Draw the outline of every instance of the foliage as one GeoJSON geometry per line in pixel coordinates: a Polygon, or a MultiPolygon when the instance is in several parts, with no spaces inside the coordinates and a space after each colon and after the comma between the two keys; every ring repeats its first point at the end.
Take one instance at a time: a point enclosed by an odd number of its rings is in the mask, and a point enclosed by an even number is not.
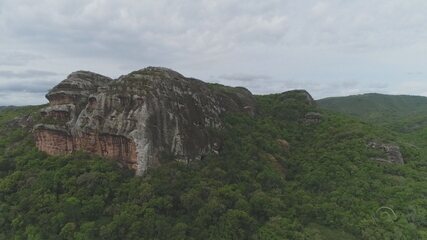
{"type": "Polygon", "coordinates": [[[257,96],[259,112],[255,118],[245,115],[231,115],[226,117],[224,129],[219,134],[225,139],[220,155],[209,155],[201,161],[189,163],[170,162],[150,171],[143,177],[135,177],[128,171],[120,168],[112,161],[84,153],[77,153],[65,156],[49,156],[36,150],[32,137],[28,130],[17,127],[9,127],[9,122],[16,116],[31,113],[36,117],[37,107],[4,110],[0,114],[0,239],[311,239],[424,239],[427,235],[427,167],[425,146],[418,146],[408,142],[412,138],[338,114],[322,112],[322,123],[309,125],[301,121],[307,111],[318,111],[315,107],[305,104],[298,100],[278,95],[257,96]],[[370,139],[380,139],[400,143],[407,165],[380,164],[369,159],[374,153],[365,146],[370,139]],[[289,142],[289,150],[278,143],[278,138],[289,142]]]}
{"type": "Polygon", "coordinates": [[[423,124],[423,126],[427,126],[427,121],[425,117],[427,114],[427,98],[420,96],[398,95],[386,95],[373,93],[371,94],[356,95],[345,97],[337,97],[321,99],[317,101],[321,108],[354,116],[362,120],[379,125],[397,127],[403,129],[410,126],[404,124],[400,121],[410,118],[417,119],[418,123],[423,124]]]}

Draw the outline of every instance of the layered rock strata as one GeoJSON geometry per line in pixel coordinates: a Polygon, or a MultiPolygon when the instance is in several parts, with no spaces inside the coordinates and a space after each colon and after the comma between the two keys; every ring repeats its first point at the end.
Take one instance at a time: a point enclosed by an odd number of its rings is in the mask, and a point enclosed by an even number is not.
{"type": "Polygon", "coordinates": [[[170,69],[150,67],[120,77],[115,80],[98,74],[82,71],[74,72],[50,91],[46,96],[50,104],[41,111],[44,120],[33,128],[37,147],[42,151],[53,155],[64,154],[82,150],[117,160],[121,164],[134,170],[137,175],[141,175],[149,168],[158,166],[165,162],[174,160],[188,162],[202,157],[210,152],[217,152],[221,144],[220,139],[216,134],[216,130],[222,127],[222,116],[227,113],[245,113],[253,115],[255,111],[255,102],[251,93],[243,88],[233,88],[215,84],[208,84],[196,79],[188,78],[170,69]]]}

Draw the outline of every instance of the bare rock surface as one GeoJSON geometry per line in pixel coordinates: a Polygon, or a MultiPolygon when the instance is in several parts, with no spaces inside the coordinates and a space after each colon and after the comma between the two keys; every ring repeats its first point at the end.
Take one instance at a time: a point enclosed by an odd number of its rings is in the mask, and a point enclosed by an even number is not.
{"type": "Polygon", "coordinates": [[[282,149],[288,152],[290,147],[288,141],[287,141],[284,139],[277,139],[277,142],[282,149]]]}
{"type": "Polygon", "coordinates": [[[158,166],[165,162],[173,160],[187,162],[198,159],[210,152],[215,151],[221,143],[214,130],[222,128],[222,116],[227,113],[244,113],[253,115],[256,108],[252,94],[244,88],[235,88],[214,84],[208,84],[199,80],[186,77],[170,69],[155,67],[148,67],[123,76],[115,80],[98,74],[84,71],[73,72],[46,95],[50,105],[42,110],[43,121],[33,127],[37,148],[49,154],[55,155],[69,153],[80,150],[89,152],[117,160],[123,165],[133,169],[137,175],[141,175],[149,168],[158,166]]]}
{"type": "Polygon", "coordinates": [[[368,143],[368,147],[375,149],[380,150],[384,152],[387,158],[374,158],[373,160],[390,163],[399,164],[404,164],[404,160],[400,150],[400,147],[398,145],[389,143],[383,143],[375,141],[372,141],[368,143]]]}
{"type": "Polygon", "coordinates": [[[316,112],[309,112],[307,113],[306,113],[303,121],[305,125],[319,124],[321,121],[322,115],[320,113],[316,112]]]}

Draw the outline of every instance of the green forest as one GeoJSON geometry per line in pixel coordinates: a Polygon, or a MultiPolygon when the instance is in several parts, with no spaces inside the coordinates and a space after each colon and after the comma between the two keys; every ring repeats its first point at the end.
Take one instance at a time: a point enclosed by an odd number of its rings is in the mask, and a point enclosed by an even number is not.
{"type": "MultiPolygon", "coordinates": [[[[242,239],[265,240],[294,239],[298,240],[363,239],[370,240],[396,239],[420,240],[427,239],[427,123],[427,111],[414,110],[414,114],[389,115],[390,106],[381,102],[381,108],[374,110],[380,117],[371,118],[346,112],[333,112],[321,102],[319,107],[309,104],[297,92],[257,96],[258,113],[254,117],[236,114],[224,116],[224,128],[217,133],[223,140],[223,147],[218,155],[212,154],[202,160],[188,163],[172,162],[150,170],[143,177],[136,177],[128,170],[121,168],[113,161],[81,152],[63,156],[49,156],[36,149],[30,127],[17,125],[17,118],[28,115],[37,120],[41,106],[7,108],[0,111],[0,239],[242,239]],[[398,144],[405,160],[405,165],[383,163],[370,159],[384,153],[367,147],[367,143],[373,140],[398,144]],[[321,113],[320,123],[306,123],[303,117],[310,112],[321,113]]],[[[359,109],[360,114],[369,111],[359,109]]]]}
{"type": "MultiPolygon", "coordinates": [[[[318,100],[317,102],[321,108],[332,110],[356,117],[364,121],[376,124],[376,125],[402,127],[417,127],[418,124],[402,125],[403,122],[417,119],[420,120],[426,120],[427,115],[427,97],[406,95],[390,95],[372,93],[368,94],[365,94],[342,97],[335,97],[318,100]]],[[[427,120],[424,125],[427,126],[427,120]]]]}

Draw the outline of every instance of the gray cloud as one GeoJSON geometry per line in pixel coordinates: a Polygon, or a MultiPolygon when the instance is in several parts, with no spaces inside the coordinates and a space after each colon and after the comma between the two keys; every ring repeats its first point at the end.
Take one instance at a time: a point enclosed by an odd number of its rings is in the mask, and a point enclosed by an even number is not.
{"type": "Polygon", "coordinates": [[[15,105],[35,105],[44,104],[48,102],[45,98],[43,93],[39,93],[27,92],[20,91],[18,92],[0,92],[0,105],[4,106],[15,105]]]}
{"type": "Polygon", "coordinates": [[[7,81],[0,80],[0,92],[15,92],[19,91],[31,93],[31,92],[36,93],[48,93],[46,92],[60,81],[53,80],[37,79],[30,79],[30,80],[17,82],[9,80],[7,81]]]}
{"type": "Polygon", "coordinates": [[[18,71],[0,70],[0,105],[33,104],[40,104],[46,102],[44,96],[48,90],[58,83],[58,73],[40,70],[26,70],[18,71]]]}
{"type": "Polygon", "coordinates": [[[31,53],[24,52],[18,51],[10,51],[4,50],[3,52],[0,48],[0,66],[20,66],[25,65],[31,62],[32,61],[43,59],[43,57],[39,55],[31,53]]]}
{"type": "Polygon", "coordinates": [[[233,74],[228,74],[220,75],[218,78],[230,81],[246,82],[261,81],[266,80],[270,80],[272,76],[251,74],[239,73],[235,73],[233,74]]]}
{"type": "MultiPolygon", "coordinates": [[[[383,0],[373,1],[311,0],[300,1],[280,0],[248,0],[243,3],[235,0],[202,1],[180,0],[133,0],[113,1],[93,0],[57,1],[41,0],[36,4],[31,0],[1,0],[0,5],[0,91],[18,91],[37,92],[54,86],[61,78],[52,72],[67,73],[82,68],[114,77],[150,65],[164,66],[178,70],[185,75],[232,85],[242,85],[257,93],[281,92],[294,88],[306,88],[316,97],[351,94],[356,92],[373,91],[412,93],[422,93],[427,83],[417,69],[424,69],[427,61],[427,33],[424,28],[427,17],[427,2],[423,0],[383,0]],[[411,81],[411,87],[399,87],[409,77],[411,81]],[[48,72],[25,72],[29,69],[43,69],[48,72]],[[45,79],[41,84],[38,79],[45,79]]],[[[22,102],[18,98],[16,105],[22,102]]]]}
{"type": "Polygon", "coordinates": [[[424,73],[420,71],[417,71],[413,72],[407,72],[408,75],[414,76],[418,76],[423,74],[424,73]]]}
{"type": "Polygon", "coordinates": [[[0,78],[30,78],[49,77],[56,76],[59,74],[57,73],[48,71],[36,70],[27,70],[18,72],[5,70],[0,70],[0,78]]]}

